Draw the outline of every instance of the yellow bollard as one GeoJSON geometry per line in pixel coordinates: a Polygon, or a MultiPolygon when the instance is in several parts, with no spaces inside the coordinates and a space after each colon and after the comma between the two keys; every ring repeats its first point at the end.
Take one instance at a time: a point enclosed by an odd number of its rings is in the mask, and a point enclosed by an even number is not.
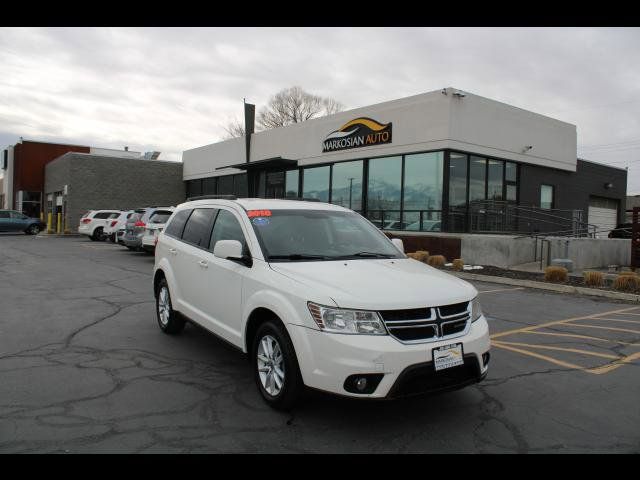
{"type": "Polygon", "coordinates": [[[52,214],[50,211],[47,215],[47,232],[50,232],[52,229],[52,214]]]}
{"type": "Polygon", "coordinates": [[[61,215],[59,212],[57,215],[57,229],[56,233],[60,234],[61,233],[61,215]]]}

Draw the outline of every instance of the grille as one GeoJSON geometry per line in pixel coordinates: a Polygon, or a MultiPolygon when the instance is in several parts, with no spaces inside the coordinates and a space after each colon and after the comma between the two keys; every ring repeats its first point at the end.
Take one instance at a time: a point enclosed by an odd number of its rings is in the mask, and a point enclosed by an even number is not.
{"type": "Polygon", "coordinates": [[[434,341],[464,332],[470,319],[470,315],[468,311],[468,302],[436,307],[401,310],[391,310],[379,312],[390,334],[399,340],[405,342],[413,342],[434,341]]]}

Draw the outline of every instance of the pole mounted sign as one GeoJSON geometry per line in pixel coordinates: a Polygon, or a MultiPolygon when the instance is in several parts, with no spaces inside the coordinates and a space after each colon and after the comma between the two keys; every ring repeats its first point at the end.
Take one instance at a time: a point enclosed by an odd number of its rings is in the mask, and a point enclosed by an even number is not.
{"type": "Polygon", "coordinates": [[[385,144],[392,142],[392,123],[382,124],[377,121],[367,117],[359,117],[346,123],[337,130],[328,134],[323,143],[323,152],[330,152],[354,148],[385,144]]]}

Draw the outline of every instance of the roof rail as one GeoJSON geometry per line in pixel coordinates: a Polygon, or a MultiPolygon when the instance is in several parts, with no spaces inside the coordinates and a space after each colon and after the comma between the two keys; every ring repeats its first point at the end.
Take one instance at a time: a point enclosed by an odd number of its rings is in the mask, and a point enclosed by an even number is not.
{"type": "Polygon", "coordinates": [[[187,201],[201,200],[210,199],[220,199],[233,200],[237,200],[237,196],[233,195],[203,195],[201,196],[191,197],[187,198],[187,201]]]}
{"type": "Polygon", "coordinates": [[[305,197],[287,197],[282,199],[284,200],[303,201],[318,202],[322,202],[322,200],[317,198],[305,197]]]}

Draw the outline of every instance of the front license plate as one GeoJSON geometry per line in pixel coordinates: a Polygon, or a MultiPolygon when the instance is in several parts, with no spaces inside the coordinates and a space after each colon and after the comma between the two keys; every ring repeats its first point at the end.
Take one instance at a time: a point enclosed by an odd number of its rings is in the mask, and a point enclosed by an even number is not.
{"type": "Polygon", "coordinates": [[[457,366],[464,364],[463,355],[463,346],[461,342],[456,344],[447,345],[434,349],[433,350],[433,361],[436,372],[437,371],[457,366]]]}

